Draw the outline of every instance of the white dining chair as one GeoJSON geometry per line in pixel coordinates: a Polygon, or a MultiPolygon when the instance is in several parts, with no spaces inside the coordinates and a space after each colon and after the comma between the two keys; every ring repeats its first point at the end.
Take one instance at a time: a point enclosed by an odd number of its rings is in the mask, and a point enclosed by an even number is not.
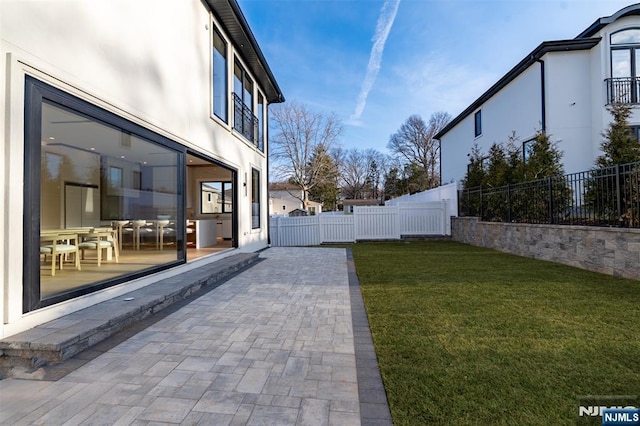
{"type": "Polygon", "coordinates": [[[57,261],[59,260],[59,267],[62,271],[64,263],[64,259],[69,255],[73,255],[74,259],[74,263],[77,270],[81,270],[78,243],[78,234],[54,233],[47,233],[45,232],[41,234],[41,239],[40,254],[43,255],[46,263],[47,256],[51,256],[51,276],[55,276],[56,266],[57,261]]]}

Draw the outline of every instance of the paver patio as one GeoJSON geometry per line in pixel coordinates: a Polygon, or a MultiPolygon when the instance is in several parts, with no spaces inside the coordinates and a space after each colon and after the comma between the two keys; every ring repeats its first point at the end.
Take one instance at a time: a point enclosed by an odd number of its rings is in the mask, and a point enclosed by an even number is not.
{"type": "Polygon", "coordinates": [[[330,425],[392,424],[352,263],[345,248],[270,248],[260,254],[261,262],[229,279],[222,285],[192,300],[84,364],[82,353],[56,368],[69,373],[55,380],[44,380],[11,378],[0,381],[0,424],[166,424],[330,425]]]}

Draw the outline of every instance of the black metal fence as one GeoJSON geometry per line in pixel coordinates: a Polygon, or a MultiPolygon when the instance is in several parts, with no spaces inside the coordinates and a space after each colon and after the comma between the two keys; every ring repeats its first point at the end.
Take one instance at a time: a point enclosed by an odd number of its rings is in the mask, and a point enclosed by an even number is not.
{"type": "Polygon", "coordinates": [[[545,224],[607,226],[640,228],[640,162],[638,162],[549,178],[494,188],[475,187],[459,191],[459,216],[477,216],[486,221],[545,224]]]}

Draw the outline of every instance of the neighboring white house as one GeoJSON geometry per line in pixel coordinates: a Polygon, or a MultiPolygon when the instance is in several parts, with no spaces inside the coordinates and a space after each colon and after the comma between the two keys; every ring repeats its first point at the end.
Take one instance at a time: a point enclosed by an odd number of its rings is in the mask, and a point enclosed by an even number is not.
{"type": "MultiPolygon", "coordinates": [[[[446,183],[463,179],[466,172],[472,146],[475,142],[486,155],[492,143],[504,143],[515,130],[524,151],[538,130],[544,130],[564,153],[563,160],[565,172],[572,173],[591,169],[600,151],[602,133],[613,119],[605,107],[615,101],[627,102],[635,105],[640,104],[640,3],[622,9],[611,16],[598,19],[574,39],[543,42],[445,127],[436,137],[441,141],[441,182],[446,183]]],[[[640,127],[640,112],[635,107],[629,122],[637,132],[640,127]]]]}
{"type": "Polygon", "coordinates": [[[309,200],[307,208],[305,208],[301,200],[302,196],[302,192],[299,188],[293,187],[285,187],[276,185],[269,190],[269,215],[286,215],[295,210],[302,210],[306,211],[311,215],[320,214],[322,211],[322,205],[321,203],[309,200]]]}
{"type": "Polygon", "coordinates": [[[0,7],[0,98],[2,103],[0,172],[0,278],[0,338],[5,337],[184,271],[208,260],[189,262],[196,257],[187,246],[187,220],[202,232],[213,232],[221,225],[230,232],[225,252],[258,250],[268,246],[267,141],[268,104],[283,102],[284,97],[236,0],[114,0],[100,3],[92,0],[60,1],[2,1],[0,7]],[[59,264],[78,256],[77,247],[84,240],[88,248],[102,237],[88,233],[94,228],[103,227],[108,258],[114,253],[113,244],[120,246],[119,269],[114,268],[114,258],[97,264],[95,250],[79,263],[59,264]],[[52,252],[64,243],[70,254],[52,252]]]}

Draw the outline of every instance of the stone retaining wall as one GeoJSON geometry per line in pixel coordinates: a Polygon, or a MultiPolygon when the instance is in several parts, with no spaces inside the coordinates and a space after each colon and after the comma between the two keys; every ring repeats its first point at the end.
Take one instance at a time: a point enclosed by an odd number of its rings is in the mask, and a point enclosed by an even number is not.
{"type": "Polygon", "coordinates": [[[575,226],[541,225],[528,224],[484,222],[475,217],[452,218],[452,240],[482,247],[490,248],[518,255],[557,262],[576,267],[606,274],[640,280],[640,229],[575,226]]]}

